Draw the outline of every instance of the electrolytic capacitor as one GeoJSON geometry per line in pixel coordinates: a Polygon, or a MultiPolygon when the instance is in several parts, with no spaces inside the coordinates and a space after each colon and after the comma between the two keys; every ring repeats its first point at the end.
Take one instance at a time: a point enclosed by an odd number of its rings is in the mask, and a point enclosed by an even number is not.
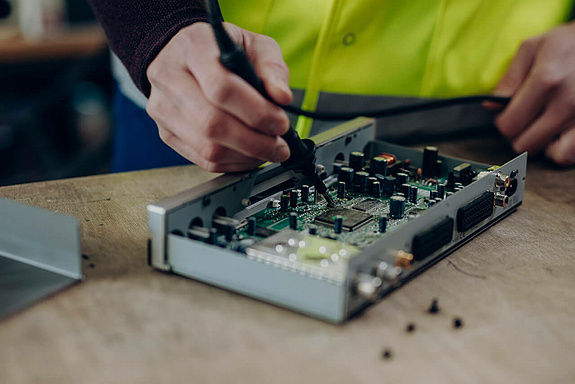
{"type": "Polygon", "coordinates": [[[436,204],[434,203],[436,203],[434,199],[430,199],[428,202],[428,208],[430,208],[436,204]]]}
{"type": "Polygon", "coordinates": [[[317,226],[312,224],[308,227],[308,231],[310,235],[316,235],[317,233],[317,226]]]}
{"type": "Polygon", "coordinates": [[[207,240],[208,243],[210,244],[217,245],[217,239],[218,233],[216,229],[214,228],[210,228],[209,231],[209,236],[207,240]]]}
{"type": "Polygon", "coordinates": [[[375,177],[369,177],[367,183],[367,187],[366,191],[370,194],[372,193],[373,189],[373,182],[377,181],[379,180],[375,177]]]}
{"type": "Polygon", "coordinates": [[[253,236],[255,236],[256,232],[257,220],[255,217],[248,217],[247,221],[248,223],[248,227],[247,229],[248,235],[253,236]]]}
{"type": "Polygon", "coordinates": [[[454,172],[449,172],[446,184],[446,190],[450,191],[454,191],[453,190],[455,186],[455,179],[454,172]]]}
{"type": "Polygon", "coordinates": [[[303,204],[307,204],[309,199],[309,195],[310,187],[309,185],[302,185],[301,192],[301,199],[303,204]]]}
{"type": "Polygon", "coordinates": [[[339,181],[337,187],[337,196],[340,200],[341,199],[345,198],[346,194],[346,183],[342,181],[339,181]]]}
{"type": "Polygon", "coordinates": [[[389,196],[393,195],[395,188],[395,184],[396,180],[395,177],[391,176],[386,176],[383,183],[383,192],[384,194],[389,196]]]}
{"type": "Polygon", "coordinates": [[[410,193],[410,184],[406,183],[404,183],[403,185],[402,183],[400,190],[404,195],[407,199],[409,197],[410,193]]]}
{"type": "Polygon", "coordinates": [[[356,151],[350,153],[349,166],[357,172],[362,170],[364,166],[365,161],[364,158],[364,153],[356,151]]]}
{"type": "Polygon", "coordinates": [[[226,241],[231,242],[235,233],[235,226],[232,224],[225,224],[222,229],[224,233],[226,241]]]}
{"type": "Polygon", "coordinates": [[[352,168],[348,167],[342,167],[338,175],[338,181],[344,182],[348,188],[351,188],[353,185],[354,174],[354,170],[352,168]]]}
{"type": "Polygon", "coordinates": [[[456,182],[455,184],[455,188],[459,188],[463,189],[464,187],[464,185],[460,182],[456,182]]]}
{"type": "Polygon", "coordinates": [[[340,215],[338,215],[334,217],[334,232],[337,234],[341,234],[343,227],[343,223],[344,217],[340,215]]]}
{"type": "Polygon", "coordinates": [[[398,186],[402,186],[403,184],[407,183],[408,179],[408,175],[407,174],[402,172],[398,172],[396,175],[396,182],[398,186]]]}
{"type": "Polygon", "coordinates": [[[404,216],[405,206],[405,201],[406,201],[405,197],[399,196],[392,196],[390,199],[390,216],[395,219],[399,219],[403,217],[404,216]]]}
{"type": "Polygon", "coordinates": [[[388,220],[387,217],[383,216],[379,218],[379,232],[381,233],[385,233],[387,228],[387,224],[388,220]]]}
{"type": "Polygon", "coordinates": [[[437,195],[438,197],[443,199],[445,196],[445,184],[437,184],[437,195]]]}
{"type": "Polygon", "coordinates": [[[435,164],[435,175],[441,175],[442,173],[443,165],[443,161],[438,159],[435,164]]]}
{"type": "Polygon", "coordinates": [[[409,201],[414,204],[417,204],[418,188],[417,186],[411,186],[410,189],[409,201]]]}
{"type": "Polygon", "coordinates": [[[438,148],[433,146],[428,146],[424,148],[422,166],[422,173],[423,177],[430,178],[435,176],[436,169],[437,165],[438,155],[438,148]]]}
{"type": "Polygon", "coordinates": [[[361,171],[360,172],[356,172],[355,176],[354,187],[354,191],[357,192],[365,192],[367,187],[367,183],[369,175],[367,172],[361,171]]]}
{"type": "Polygon", "coordinates": [[[381,184],[379,181],[375,181],[372,185],[372,196],[376,198],[380,198],[381,196],[381,184]]]}
{"type": "Polygon", "coordinates": [[[280,210],[283,214],[284,213],[288,212],[289,200],[289,196],[285,194],[284,193],[281,197],[280,206],[280,210]]]}
{"type": "Polygon", "coordinates": [[[435,198],[435,202],[436,204],[440,203],[443,199],[439,198],[435,198]]]}
{"type": "Polygon", "coordinates": [[[297,214],[296,212],[290,212],[289,217],[289,225],[290,229],[295,230],[297,230],[298,225],[297,220],[298,215],[297,214]]]}
{"type": "Polygon", "coordinates": [[[435,199],[437,196],[437,191],[432,191],[434,190],[430,191],[430,199],[435,199]]]}
{"type": "Polygon", "coordinates": [[[290,197],[290,207],[292,208],[296,208],[298,204],[298,191],[294,189],[295,190],[291,190],[289,197],[290,197]]]}
{"type": "Polygon", "coordinates": [[[371,161],[370,170],[373,175],[379,174],[378,175],[386,176],[387,172],[387,159],[382,157],[374,157],[371,161]]]}
{"type": "Polygon", "coordinates": [[[453,195],[453,192],[446,192],[445,197],[448,197],[453,195]]]}

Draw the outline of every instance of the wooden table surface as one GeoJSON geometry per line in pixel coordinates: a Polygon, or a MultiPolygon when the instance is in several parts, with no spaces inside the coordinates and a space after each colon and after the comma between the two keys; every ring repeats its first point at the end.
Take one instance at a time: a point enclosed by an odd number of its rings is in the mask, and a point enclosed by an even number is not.
{"type": "MultiPolygon", "coordinates": [[[[575,169],[557,169],[541,159],[529,161],[526,198],[519,210],[344,326],[332,325],[185,278],[154,271],[146,265],[146,205],[213,177],[193,166],[20,185],[0,188],[1,196],[76,217],[81,222],[85,281],[0,322],[0,383],[147,383],[170,382],[203,383],[381,383],[385,382],[470,383],[575,383],[575,169]],[[440,314],[430,315],[425,312],[432,298],[439,298],[440,314]],[[451,323],[455,316],[463,318],[464,326],[455,330],[451,323]],[[386,347],[392,352],[391,360],[380,357],[386,347]],[[407,334],[404,327],[413,321],[416,331],[407,334]]],[[[437,144],[442,152],[494,164],[503,163],[513,155],[502,141],[489,139],[437,144]]]]}

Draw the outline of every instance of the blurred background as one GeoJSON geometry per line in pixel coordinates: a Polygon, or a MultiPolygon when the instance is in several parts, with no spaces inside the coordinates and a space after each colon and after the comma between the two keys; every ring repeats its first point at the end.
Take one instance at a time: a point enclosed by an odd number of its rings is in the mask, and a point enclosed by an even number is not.
{"type": "Polygon", "coordinates": [[[85,0],[0,0],[0,165],[0,185],[8,185],[28,182],[105,173],[109,170],[111,148],[111,106],[113,90],[113,82],[110,71],[110,59],[104,35],[85,0]]]}

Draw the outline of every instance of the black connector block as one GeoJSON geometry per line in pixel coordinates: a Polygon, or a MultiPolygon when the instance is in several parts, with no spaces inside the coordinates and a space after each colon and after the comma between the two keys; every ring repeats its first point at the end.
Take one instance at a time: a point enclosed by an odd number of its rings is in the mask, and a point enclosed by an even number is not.
{"type": "Polygon", "coordinates": [[[448,216],[444,218],[429,228],[419,233],[413,238],[412,247],[412,253],[415,261],[421,261],[426,258],[445,245],[451,242],[453,235],[454,220],[448,216]]]}
{"type": "Polygon", "coordinates": [[[457,213],[457,230],[460,232],[464,232],[491,216],[494,210],[494,192],[487,191],[475,198],[460,208],[457,213]]]}

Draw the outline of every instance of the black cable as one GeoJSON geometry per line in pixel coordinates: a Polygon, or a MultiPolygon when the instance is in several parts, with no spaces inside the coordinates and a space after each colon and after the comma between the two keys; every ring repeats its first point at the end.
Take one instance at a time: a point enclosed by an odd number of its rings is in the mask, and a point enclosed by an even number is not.
{"type": "Polygon", "coordinates": [[[411,105],[407,105],[389,108],[373,110],[368,110],[361,112],[314,112],[306,111],[291,105],[284,106],[278,105],[287,112],[297,115],[305,116],[313,119],[329,121],[344,120],[350,120],[359,117],[365,117],[378,118],[398,115],[417,112],[427,110],[437,109],[457,105],[470,104],[488,101],[494,102],[505,106],[512,100],[508,97],[489,95],[473,95],[469,96],[434,100],[411,105]]]}

